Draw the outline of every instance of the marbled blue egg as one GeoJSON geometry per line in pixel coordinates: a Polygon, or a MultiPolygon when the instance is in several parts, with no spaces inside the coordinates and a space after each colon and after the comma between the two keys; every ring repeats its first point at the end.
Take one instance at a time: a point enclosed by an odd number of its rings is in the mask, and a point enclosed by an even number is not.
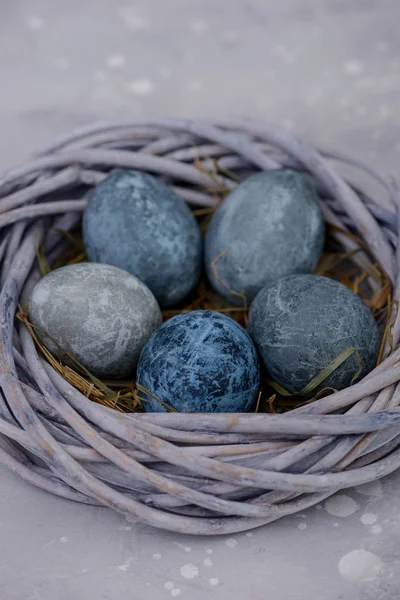
{"type": "MultiPolygon", "coordinates": [[[[179,412],[243,412],[249,410],[256,397],[259,384],[259,365],[257,353],[253,342],[243,328],[230,318],[215,312],[199,310],[179,315],[164,323],[152,336],[141,352],[137,373],[137,381],[154,396],[179,412]]],[[[141,392],[146,400],[142,403],[146,412],[165,412],[165,406],[150,396],[141,392]]]]}
{"type": "Polygon", "coordinates": [[[213,216],[207,232],[205,246],[205,261],[208,277],[216,292],[233,304],[243,305],[244,299],[239,294],[244,294],[248,305],[264,286],[278,278],[294,273],[308,273],[314,270],[322,252],[324,241],[324,223],[317,194],[314,187],[303,175],[291,170],[278,170],[258,173],[248,178],[224,199],[213,216]]]}
{"type": "Polygon", "coordinates": [[[162,322],[161,311],[153,294],[139,279],[118,268],[104,264],[82,263],[60,268],[48,274],[40,280],[33,289],[29,303],[29,317],[34,326],[39,327],[39,336],[52,353],[67,362],[65,353],[73,354],[93,375],[106,378],[122,378],[133,379],[140,352],[151,335],[162,322]]]}
{"type": "MultiPolygon", "coordinates": [[[[370,372],[375,366],[380,342],[378,328],[373,316],[369,309],[359,296],[337,281],[316,275],[291,275],[263,288],[252,303],[249,314],[249,333],[255,342],[263,359],[264,364],[273,380],[292,393],[300,391],[345,350],[352,347],[356,349],[361,360],[362,371],[357,380],[370,372]]],[[[343,389],[351,384],[361,365],[355,352],[349,357],[316,389],[328,387],[343,389]]]]}
{"type": "Polygon", "coordinates": [[[117,169],[88,193],[88,203],[83,216],[83,238],[89,260],[116,266],[125,270],[137,277],[146,284],[153,293],[162,307],[167,307],[180,301],[190,292],[200,278],[202,254],[201,234],[193,213],[182,199],[159,179],[139,171],[117,169]]]}

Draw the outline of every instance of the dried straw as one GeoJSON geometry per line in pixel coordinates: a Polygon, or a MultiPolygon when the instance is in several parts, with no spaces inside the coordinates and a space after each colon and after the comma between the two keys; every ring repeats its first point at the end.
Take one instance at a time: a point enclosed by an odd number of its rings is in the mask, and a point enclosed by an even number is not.
{"type": "MultiPolygon", "coordinates": [[[[400,467],[400,319],[398,304],[400,297],[400,266],[398,210],[400,206],[397,189],[361,161],[317,149],[285,132],[251,121],[212,123],[166,118],[95,124],[68,135],[28,163],[0,176],[0,282],[0,462],[34,485],[68,499],[107,507],[151,525],[178,532],[206,535],[227,534],[257,527],[309,507],[339,490],[386,476],[400,467]],[[318,271],[340,280],[365,299],[384,331],[379,364],[367,377],[344,390],[304,402],[304,398],[279,396],[263,377],[254,413],[227,415],[123,412],[128,401],[137,410],[143,390],[135,389],[129,383],[95,382],[87,373],[61,364],[41,347],[26,319],[14,320],[19,304],[24,305],[41,271],[84,259],[82,249],[66,247],[66,236],[56,229],[72,230],[86,201],[66,198],[66,192],[94,186],[113,167],[137,168],[163,177],[196,211],[204,231],[212,210],[243,176],[260,169],[293,168],[306,173],[317,186],[325,219],[331,224],[330,236],[339,247],[328,247],[318,271]],[[374,177],[388,196],[367,194],[339,174],[341,161],[374,177]]],[[[222,311],[245,324],[246,310],[230,306],[214,296],[204,281],[179,312],[199,307],[222,311]]],[[[167,310],[164,319],[173,315],[167,310]]]]}

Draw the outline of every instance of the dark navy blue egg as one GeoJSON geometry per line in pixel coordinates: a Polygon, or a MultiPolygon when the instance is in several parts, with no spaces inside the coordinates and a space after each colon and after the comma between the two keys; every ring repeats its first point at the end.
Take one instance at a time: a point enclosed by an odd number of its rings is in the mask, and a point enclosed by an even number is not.
{"type": "Polygon", "coordinates": [[[256,349],[250,337],[240,325],[231,319],[218,313],[200,310],[179,315],[164,323],[151,337],[143,349],[139,359],[136,381],[152,395],[140,391],[140,395],[146,399],[142,403],[146,412],[166,412],[165,404],[179,412],[199,412],[220,413],[243,412],[249,410],[257,395],[259,383],[259,364],[256,349]]]}
{"type": "Polygon", "coordinates": [[[134,275],[147,285],[163,308],[183,300],[200,278],[202,257],[202,244],[200,231],[194,215],[185,202],[160,180],[148,174],[137,171],[117,169],[88,194],[88,201],[83,218],[83,238],[89,260],[116,266],[134,275]]]}

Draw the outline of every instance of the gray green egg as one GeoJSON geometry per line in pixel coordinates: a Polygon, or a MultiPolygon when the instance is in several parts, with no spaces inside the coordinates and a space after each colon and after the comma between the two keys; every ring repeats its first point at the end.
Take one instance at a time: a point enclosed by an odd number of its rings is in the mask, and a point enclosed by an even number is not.
{"type": "MultiPolygon", "coordinates": [[[[83,263],[63,267],[50,273],[41,279],[34,288],[29,303],[29,318],[33,325],[39,328],[38,332],[42,341],[54,355],[66,360],[65,353],[73,354],[81,365],[97,377],[119,379],[133,379],[140,351],[151,335],[161,324],[162,318],[160,309],[155,298],[148,288],[134,276],[118,268],[108,265],[89,263],[83,263]]],[[[67,360],[67,364],[74,364],[71,360],[67,360]]]]}
{"type": "Polygon", "coordinates": [[[207,232],[205,246],[205,264],[208,277],[215,291],[232,304],[244,305],[244,297],[248,305],[262,288],[276,279],[294,273],[311,273],[315,268],[321,255],[324,243],[324,222],[315,188],[302,174],[289,170],[260,172],[248,178],[226,197],[213,215],[207,232]]]}
{"type": "Polygon", "coordinates": [[[328,387],[338,390],[345,388],[369,373],[375,366],[379,350],[380,338],[377,324],[369,309],[359,296],[342,284],[334,280],[314,275],[291,275],[263,288],[252,303],[249,313],[248,330],[258,349],[271,379],[291,393],[297,393],[304,389],[311,381],[345,352],[354,349],[349,355],[314,391],[328,387]]]}

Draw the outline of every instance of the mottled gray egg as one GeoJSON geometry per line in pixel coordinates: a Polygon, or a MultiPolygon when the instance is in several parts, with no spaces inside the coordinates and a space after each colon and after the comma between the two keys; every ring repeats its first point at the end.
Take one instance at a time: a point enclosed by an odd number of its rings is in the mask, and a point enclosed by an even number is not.
{"type": "Polygon", "coordinates": [[[201,273],[202,245],[200,230],[192,212],[183,200],[176,195],[174,191],[157,178],[138,171],[117,169],[88,194],[88,203],[83,216],[83,235],[86,251],[90,261],[114,265],[123,269],[134,275],[146,284],[153,293],[163,308],[179,302],[188,294],[198,281],[201,273]]]}
{"type": "Polygon", "coordinates": [[[205,252],[206,270],[211,283],[216,292],[233,304],[243,305],[245,299],[239,294],[244,295],[249,305],[261,288],[278,278],[294,273],[308,273],[314,270],[322,252],[324,241],[324,222],[315,188],[303,175],[291,170],[281,170],[256,173],[247,179],[225,198],[213,216],[206,235],[205,252]]]}
{"type": "Polygon", "coordinates": [[[160,309],[155,298],[148,288],[134,276],[116,267],[101,264],[83,263],[60,268],[48,274],[37,283],[32,293],[29,304],[29,319],[43,333],[39,334],[43,342],[54,355],[66,359],[62,351],[72,353],[85,368],[98,377],[122,379],[133,378],[140,351],[151,335],[161,324],[162,318],[160,309]]]}
{"type": "Polygon", "coordinates": [[[359,296],[337,281],[316,275],[291,275],[263,288],[252,303],[249,314],[248,329],[263,359],[264,364],[271,378],[284,388],[293,393],[300,391],[346,350],[353,348],[357,351],[352,354],[326,378],[316,390],[327,387],[342,389],[348,386],[355,380],[368,374],[375,366],[380,343],[378,327],[372,313],[359,296]]]}

